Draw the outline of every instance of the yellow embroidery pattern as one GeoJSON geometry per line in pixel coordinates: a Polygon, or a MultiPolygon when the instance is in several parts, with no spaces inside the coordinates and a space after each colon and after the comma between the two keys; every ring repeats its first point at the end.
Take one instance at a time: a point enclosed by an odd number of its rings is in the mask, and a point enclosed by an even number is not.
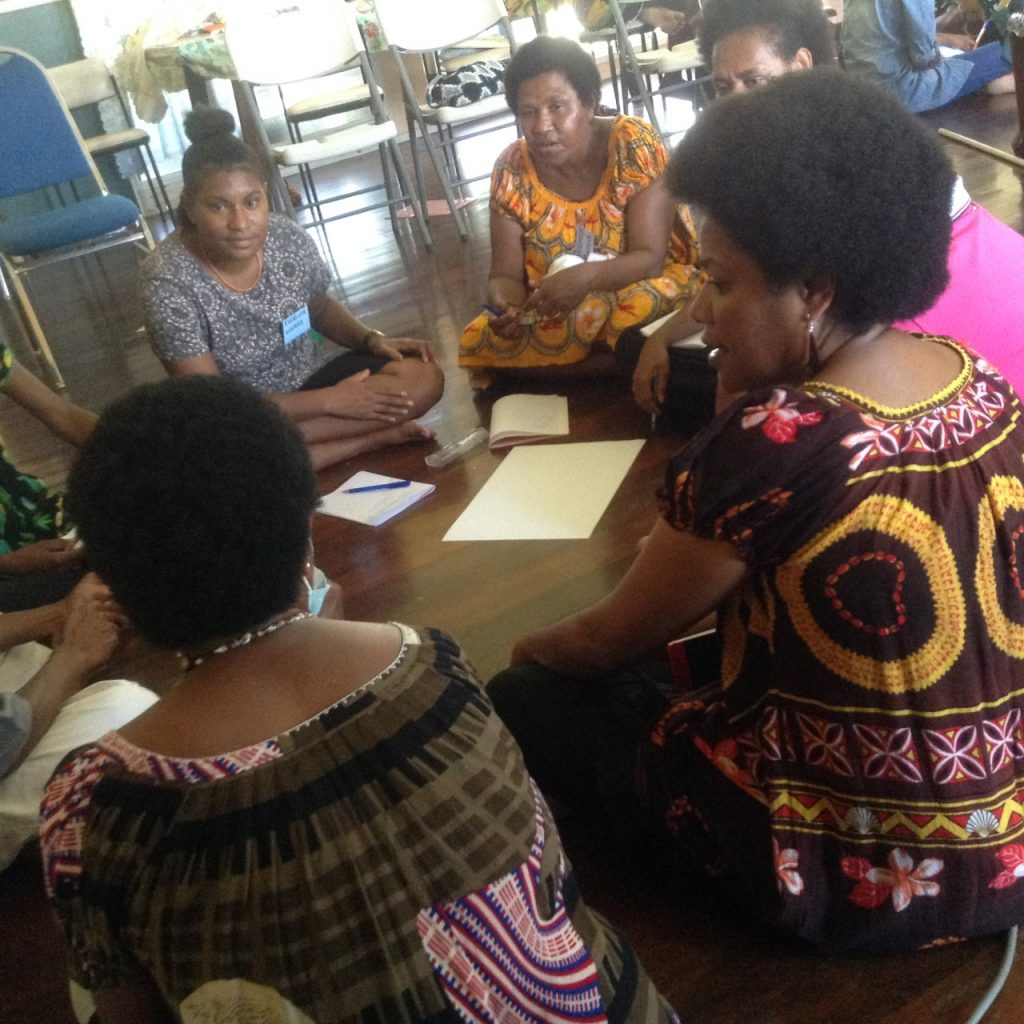
{"type": "Polygon", "coordinates": [[[776,581],[780,594],[788,606],[792,623],[810,651],[830,672],[869,690],[896,693],[927,688],[947,673],[963,649],[966,618],[965,602],[954,557],[939,523],[905,499],[886,495],[869,496],[840,521],[829,526],[777,571],[776,581]],[[888,536],[913,550],[928,577],[927,589],[934,601],[935,626],[930,637],[917,651],[902,660],[882,661],[863,655],[838,642],[818,624],[804,594],[805,572],[833,546],[861,529],[888,536]]]}
{"type": "MultiPolygon", "coordinates": [[[[996,527],[1006,521],[1008,513],[1016,511],[1024,528],[1024,485],[1019,478],[996,476],[991,480],[986,494],[978,504],[978,527],[979,545],[975,570],[975,587],[992,642],[1011,658],[1024,659],[1024,625],[1008,617],[1001,604],[997,580],[1005,580],[1009,568],[1005,563],[1005,555],[996,549],[996,527]]],[[[1009,552],[1009,556],[1016,567],[1016,552],[1009,552]]],[[[1019,589],[1020,583],[1019,570],[1014,580],[1019,589]]],[[[1024,601],[1018,607],[1024,611],[1024,601]]]]}

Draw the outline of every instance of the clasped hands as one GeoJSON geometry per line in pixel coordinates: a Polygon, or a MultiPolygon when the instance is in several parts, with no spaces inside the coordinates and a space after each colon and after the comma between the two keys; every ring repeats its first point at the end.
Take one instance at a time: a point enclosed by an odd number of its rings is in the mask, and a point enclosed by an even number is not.
{"type": "Polygon", "coordinates": [[[521,337],[523,325],[533,318],[542,321],[556,321],[566,319],[583,301],[593,289],[593,266],[583,263],[547,275],[534,285],[530,285],[524,302],[517,303],[503,297],[493,297],[491,304],[498,313],[492,313],[489,323],[492,332],[509,340],[515,340],[521,337]]]}

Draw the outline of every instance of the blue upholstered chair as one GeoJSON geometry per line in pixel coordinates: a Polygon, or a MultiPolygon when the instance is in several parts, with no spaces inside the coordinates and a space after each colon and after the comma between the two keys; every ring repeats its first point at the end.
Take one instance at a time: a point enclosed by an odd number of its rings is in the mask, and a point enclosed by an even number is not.
{"type": "Polygon", "coordinates": [[[6,290],[14,298],[34,348],[55,387],[64,388],[64,382],[21,278],[35,268],[131,242],[147,251],[153,248],[152,236],[133,201],[108,192],[67,109],[51,83],[43,66],[31,56],[11,48],[0,47],[0,202],[0,263],[6,290]],[[79,198],[84,186],[93,194],[79,198]]]}

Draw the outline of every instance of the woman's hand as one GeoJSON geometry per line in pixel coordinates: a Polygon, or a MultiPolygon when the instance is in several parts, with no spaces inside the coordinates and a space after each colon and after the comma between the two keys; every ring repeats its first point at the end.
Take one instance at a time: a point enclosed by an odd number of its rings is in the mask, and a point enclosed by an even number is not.
{"type": "Polygon", "coordinates": [[[519,320],[521,311],[520,307],[506,304],[499,304],[491,303],[491,316],[488,324],[492,333],[507,340],[518,340],[522,334],[522,328],[519,320]]]}
{"type": "Polygon", "coordinates": [[[524,309],[535,311],[542,320],[562,320],[569,316],[573,311],[593,289],[592,284],[593,275],[591,266],[585,263],[561,270],[544,278],[535,286],[526,302],[524,309]]]}
{"type": "Polygon", "coordinates": [[[431,342],[423,340],[402,337],[398,338],[387,338],[374,335],[366,346],[366,351],[370,354],[387,358],[393,360],[402,360],[406,354],[417,357],[423,362],[436,362],[434,350],[431,342]]]}
{"type": "Polygon", "coordinates": [[[325,410],[326,414],[344,418],[390,422],[397,422],[406,416],[413,404],[407,393],[400,385],[385,375],[377,375],[371,378],[370,370],[363,370],[324,390],[327,401],[325,410]]]}
{"type": "Polygon", "coordinates": [[[22,575],[34,572],[51,570],[80,561],[83,553],[74,541],[57,538],[35,542],[0,556],[0,575],[22,575]]]}
{"type": "Polygon", "coordinates": [[[667,382],[670,370],[670,362],[667,346],[653,335],[647,339],[642,349],[633,375],[632,386],[633,397],[639,407],[648,414],[656,414],[664,406],[667,382]]]}

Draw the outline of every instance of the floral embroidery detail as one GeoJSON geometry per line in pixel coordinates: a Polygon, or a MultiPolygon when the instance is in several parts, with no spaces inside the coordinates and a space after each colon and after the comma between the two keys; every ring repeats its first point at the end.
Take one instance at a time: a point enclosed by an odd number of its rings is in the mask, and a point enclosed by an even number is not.
{"type": "Polygon", "coordinates": [[[796,718],[804,748],[804,757],[809,764],[843,776],[853,776],[853,771],[847,747],[844,729],[841,723],[832,722],[804,713],[798,713],[796,718]]]}
{"type": "Polygon", "coordinates": [[[941,890],[939,884],[929,880],[943,870],[944,862],[936,858],[924,858],[915,869],[912,857],[903,850],[896,848],[888,856],[888,867],[874,867],[865,858],[855,857],[844,858],[840,863],[844,874],[856,880],[857,884],[849,895],[850,900],[862,908],[871,909],[878,907],[891,895],[893,908],[897,913],[905,910],[914,896],[937,896],[941,890]]]}
{"type": "Polygon", "coordinates": [[[786,393],[781,389],[774,389],[771,397],[764,405],[745,407],[742,423],[743,429],[750,429],[759,425],[767,438],[777,444],[789,444],[796,440],[797,431],[800,426],[818,425],[822,420],[821,411],[802,413],[798,411],[796,402],[786,402],[786,393]]]}
{"type": "Polygon", "coordinates": [[[773,847],[775,871],[780,892],[785,888],[791,895],[798,896],[803,892],[804,882],[797,869],[799,857],[798,851],[792,848],[780,849],[778,842],[774,837],[772,841],[773,847]]]}
{"type": "Polygon", "coordinates": [[[987,429],[1006,412],[1006,403],[1002,392],[977,379],[965,388],[960,397],[938,409],[930,410],[912,419],[888,422],[866,413],[860,415],[866,429],[851,434],[842,439],[841,445],[853,451],[849,464],[852,471],[857,471],[866,461],[891,458],[903,452],[939,452],[964,444],[987,429]]]}
{"type": "Polygon", "coordinates": [[[988,771],[993,774],[1007,764],[1024,757],[1024,743],[1022,743],[1021,716],[1020,708],[1013,708],[1004,715],[992,720],[987,720],[982,723],[983,733],[988,752],[988,771]]]}
{"type": "Polygon", "coordinates": [[[871,809],[859,806],[849,808],[844,820],[850,829],[862,835],[870,834],[879,830],[880,824],[877,816],[871,809]]]}
{"type": "Polygon", "coordinates": [[[913,740],[912,731],[908,728],[888,729],[855,724],[854,732],[860,744],[864,771],[869,778],[882,779],[893,779],[912,782],[922,782],[922,775],[917,763],[918,757],[913,740]]]}
{"type": "Polygon", "coordinates": [[[995,855],[1005,868],[989,882],[989,888],[996,889],[1002,889],[1014,885],[1019,878],[1024,877],[1024,845],[1018,844],[1009,844],[996,852],[995,855]]]}
{"type": "Polygon", "coordinates": [[[969,834],[979,837],[986,837],[999,832],[999,820],[990,810],[974,810],[969,817],[965,828],[969,834]]]}
{"type": "Polygon", "coordinates": [[[957,783],[969,779],[982,780],[986,778],[986,772],[980,748],[977,729],[973,726],[936,730],[924,730],[923,734],[930,752],[935,780],[941,784],[957,783]]]}
{"type": "Polygon", "coordinates": [[[711,763],[719,771],[732,783],[742,789],[750,796],[762,804],[768,804],[768,799],[746,769],[738,763],[740,750],[738,743],[732,739],[725,740],[712,747],[700,737],[695,737],[694,745],[711,763]]]}

